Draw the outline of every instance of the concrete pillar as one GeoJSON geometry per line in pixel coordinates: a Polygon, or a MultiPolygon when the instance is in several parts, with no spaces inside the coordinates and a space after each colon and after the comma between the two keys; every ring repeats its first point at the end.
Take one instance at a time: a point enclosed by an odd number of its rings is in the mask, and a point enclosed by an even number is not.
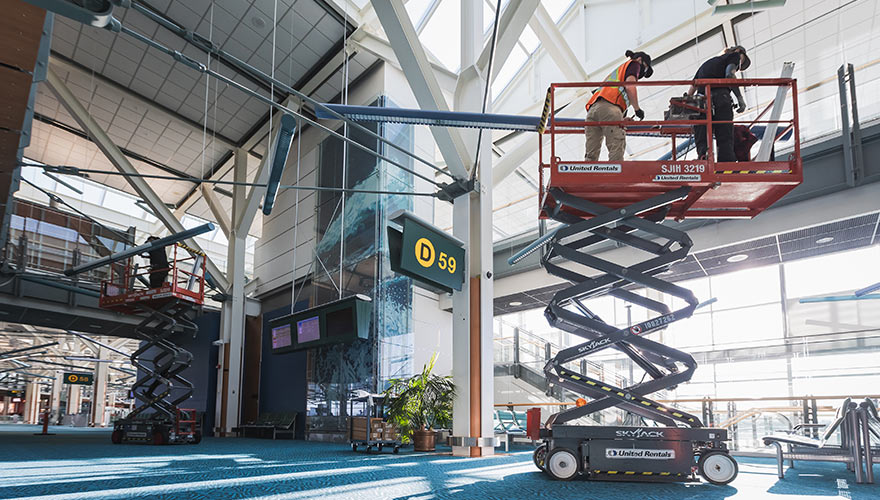
{"type": "Polygon", "coordinates": [[[81,389],[81,385],[72,384],[68,384],[69,389],[67,402],[67,406],[66,413],[69,415],[74,415],[79,413],[81,406],[82,398],[81,389]]]}
{"type": "MultiPolygon", "coordinates": [[[[245,321],[244,285],[246,245],[246,240],[249,224],[244,224],[240,227],[233,223],[228,236],[227,265],[227,276],[231,286],[227,289],[228,298],[223,304],[221,312],[221,338],[223,342],[220,351],[217,400],[216,421],[220,436],[230,433],[232,428],[238,426],[240,416],[242,368],[245,321]]],[[[246,205],[245,186],[235,184],[233,191],[232,221],[238,221],[246,205]]],[[[234,178],[236,182],[247,183],[247,154],[242,148],[235,151],[234,178]]]]}
{"type": "Polygon", "coordinates": [[[39,421],[40,397],[40,386],[38,381],[35,380],[28,383],[26,387],[25,403],[24,418],[24,422],[28,424],[37,424],[39,421]]]}
{"type": "MultiPolygon", "coordinates": [[[[467,243],[468,252],[467,279],[462,291],[453,293],[453,376],[456,387],[453,416],[453,436],[472,438],[468,445],[478,444],[473,438],[493,438],[494,389],[493,356],[492,206],[492,166],[491,135],[486,133],[480,143],[480,168],[476,179],[482,187],[477,192],[455,199],[453,211],[453,234],[467,243]]],[[[485,78],[474,66],[482,47],[482,3],[462,0],[461,4],[462,72],[455,93],[455,110],[479,110],[482,106],[485,78]]],[[[453,453],[460,456],[486,456],[494,453],[493,446],[454,446],[453,453]]],[[[462,136],[470,153],[476,154],[477,134],[462,136]]],[[[464,164],[471,165],[474,158],[467,158],[464,164]]]]}
{"type": "MultiPolygon", "coordinates": [[[[107,391],[107,386],[109,375],[109,364],[99,362],[96,367],[92,397],[91,412],[91,422],[93,427],[106,427],[105,414],[107,391]]],[[[111,351],[104,347],[100,347],[98,351],[98,359],[107,359],[111,356],[111,351]]]]}
{"type": "Polygon", "coordinates": [[[51,390],[50,405],[50,413],[51,417],[50,422],[55,422],[59,421],[61,416],[60,412],[61,394],[61,390],[63,386],[63,372],[59,371],[56,371],[51,390]]]}

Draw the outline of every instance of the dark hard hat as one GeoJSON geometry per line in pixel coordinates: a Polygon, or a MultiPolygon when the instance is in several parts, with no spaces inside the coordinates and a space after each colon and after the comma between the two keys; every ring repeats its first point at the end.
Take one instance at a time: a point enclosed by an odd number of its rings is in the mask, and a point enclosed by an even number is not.
{"type": "Polygon", "coordinates": [[[741,64],[739,69],[744,71],[750,66],[751,62],[749,56],[748,56],[745,48],[740,45],[732,46],[725,51],[729,53],[731,52],[735,52],[739,53],[743,56],[743,60],[741,64]]]}
{"type": "Polygon", "coordinates": [[[634,52],[628,49],[625,53],[626,56],[633,59],[640,58],[645,66],[642,71],[641,78],[650,78],[653,73],[652,62],[650,55],[644,52],[638,51],[639,52],[634,52]]]}

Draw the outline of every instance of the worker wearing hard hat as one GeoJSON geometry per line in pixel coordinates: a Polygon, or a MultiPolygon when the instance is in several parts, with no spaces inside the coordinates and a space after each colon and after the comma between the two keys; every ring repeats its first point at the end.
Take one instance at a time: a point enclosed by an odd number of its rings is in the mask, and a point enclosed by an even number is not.
{"type": "MultiPolygon", "coordinates": [[[[637,118],[644,119],[644,112],[639,106],[636,86],[604,86],[596,90],[586,105],[586,121],[599,122],[623,121],[627,110],[631,105],[637,118]]],[[[625,131],[621,126],[585,126],[586,143],[585,160],[597,162],[604,138],[610,161],[617,162],[622,161],[625,148],[625,131]]],[[[643,52],[635,52],[627,50],[625,54],[629,59],[611,72],[604,81],[609,82],[635,82],[642,78],[649,78],[653,73],[650,56],[643,52]]]]}
{"type": "MultiPolygon", "coordinates": [[[[733,102],[731,96],[731,92],[737,97],[737,112],[741,113],[745,111],[746,105],[738,85],[721,87],[712,86],[710,91],[712,110],[712,128],[716,143],[717,155],[717,162],[733,162],[737,160],[734,148],[734,128],[732,123],[717,123],[717,121],[732,121],[734,117],[733,102]]],[[[750,65],[750,60],[742,46],[735,46],[724,50],[723,54],[709,59],[702,64],[695,74],[694,79],[711,79],[736,78],[735,72],[747,69],[750,65]]],[[[696,125],[694,129],[696,147],[699,158],[706,159],[708,150],[708,140],[706,126],[696,125]]],[[[705,88],[692,85],[688,92],[688,96],[696,93],[705,94],[705,88]]]]}

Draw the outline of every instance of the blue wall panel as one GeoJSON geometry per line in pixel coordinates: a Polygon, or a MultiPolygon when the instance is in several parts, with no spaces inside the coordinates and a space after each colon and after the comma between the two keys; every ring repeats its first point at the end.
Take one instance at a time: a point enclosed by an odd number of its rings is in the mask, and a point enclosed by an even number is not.
{"type": "MultiPolygon", "coordinates": [[[[306,407],[306,377],[307,351],[299,351],[282,354],[272,354],[270,320],[291,313],[290,306],[285,306],[263,314],[262,354],[260,372],[260,381],[259,410],[260,414],[272,412],[299,412],[296,424],[295,439],[304,439],[306,407]]],[[[293,311],[308,309],[308,301],[299,301],[293,311]]]]}

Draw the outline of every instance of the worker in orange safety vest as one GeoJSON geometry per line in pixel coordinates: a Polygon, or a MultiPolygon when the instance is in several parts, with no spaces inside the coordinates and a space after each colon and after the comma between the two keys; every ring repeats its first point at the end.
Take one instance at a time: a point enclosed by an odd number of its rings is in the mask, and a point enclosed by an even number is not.
{"type": "MultiPolygon", "coordinates": [[[[639,106],[636,86],[605,86],[596,89],[586,105],[586,121],[591,122],[623,121],[627,110],[631,105],[635,114],[640,120],[644,119],[644,112],[639,106]]],[[[597,162],[604,138],[610,162],[622,161],[625,148],[625,131],[621,126],[585,126],[586,141],[585,160],[597,162]]],[[[627,50],[625,54],[629,59],[610,73],[604,81],[609,82],[635,82],[642,78],[649,78],[653,73],[650,56],[646,53],[627,50]]]]}

